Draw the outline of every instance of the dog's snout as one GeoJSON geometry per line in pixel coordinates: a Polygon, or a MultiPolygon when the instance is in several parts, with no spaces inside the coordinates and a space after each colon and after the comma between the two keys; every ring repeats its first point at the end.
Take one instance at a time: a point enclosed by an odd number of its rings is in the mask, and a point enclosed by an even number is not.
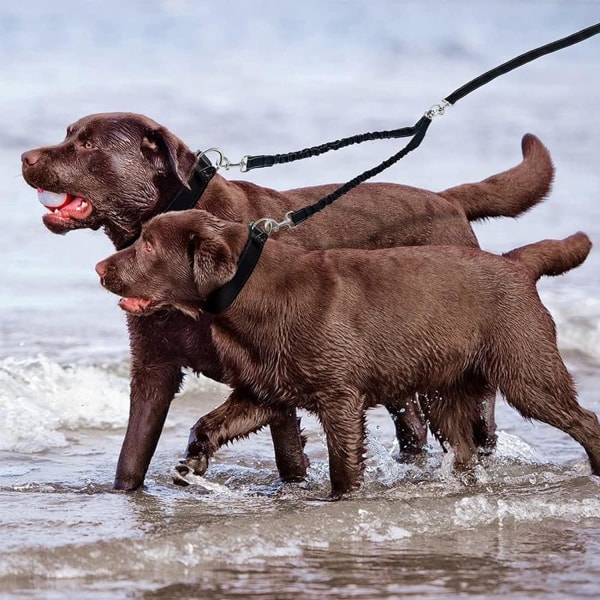
{"type": "Polygon", "coordinates": [[[100,277],[102,280],[105,276],[107,271],[107,262],[108,261],[104,260],[97,263],[95,269],[97,273],[100,277]]]}
{"type": "Polygon", "coordinates": [[[41,152],[37,150],[30,150],[23,153],[21,157],[23,167],[29,167],[35,165],[38,161],[41,155],[41,152]]]}

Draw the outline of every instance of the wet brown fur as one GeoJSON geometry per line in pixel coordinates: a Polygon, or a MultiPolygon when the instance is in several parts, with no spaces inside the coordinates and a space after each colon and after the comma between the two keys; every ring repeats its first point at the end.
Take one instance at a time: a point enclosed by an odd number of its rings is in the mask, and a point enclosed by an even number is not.
{"type": "MultiPolygon", "coordinates": [[[[143,223],[160,212],[191,175],[196,158],[193,152],[169,130],[145,116],[129,113],[108,113],[85,116],[69,127],[64,142],[23,153],[23,177],[33,187],[85,197],[93,206],[93,213],[83,220],[63,219],[58,215],[48,214],[44,218],[45,225],[56,234],[79,228],[103,229],[118,248],[139,233],[143,223]]],[[[293,233],[281,233],[289,243],[311,248],[351,247],[369,249],[402,245],[447,244],[474,247],[478,244],[468,221],[501,215],[518,216],[543,199],[549,191],[554,171],[546,149],[536,137],[526,134],[522,144],[524,161],[513,168],[475,184],[466,184],[437,193],[396,184],[365,183],[293,233]]],[[[132,362],[129,423],[117,466],[115,489],[135,489],[141,485],[159,437],[172,399],[181,384],[181,367],[189,368],[221,382],[224,377],[209,334],[211,319],[208,315],[196,321],[181,312],[163,311],[144,319],[128,318],[132,362]]],[[[333,184],[279,192],[244,181],[229,181],[216,174],[197,205],[223,219],[243,223],[267,216],[280,219],[288,211],[313,202],[335,189],[333,184]]],[[[301,479],[306,469],[298,423],[293,409],[277,417],[271,427],[278,467],[284,480],[301,479]]],[[[425,442],[425,430],[416,404],[405,398],[402,408],[391,407],[402,450],[418,452],[425,442]]],[[[495,443],[494,396],[490,394],[477,400],[479,420],[470,435],[480,447],[491,448],[495,443]]],[[[255,410],[250,401],[246,410],[255,410]]]]}
{"type": "MultiPolygon", "coordinates": [[[[553,275],[581,264],[592,246],[586,234],[578,233],[564,240],[546,240],[497,256],[474,248],[422,246],[370,251],[358,250],[307,251],[272,239],[267,242],[257,267],[234,303],[211,323],[213,342],[224,368],[224,380],[235,389],[227,402],[192,428],[187,464],[202,474],[210,457],[221,444],[255,430],[288,409],[299,407],[317,414],[326,433],[333,496],[355,490],[362,480],[366,409],[381,403],[391,406],[417,392],[426,393],[437,428],[455,452],[455,469],[470,473],[477,452],[470,433],[479,395],[480,387],[500,392],[524,417],[539,420],[568,433],[586,449],[594,475],[600,475],[600,426],[594,414],[578,406],[574,384],[557,350],[555,324],[537,295],[536,280],[549,266],[553,275]],[[246,411],[247,398],[253,397],[256,411],[246,411]]],[[[248,232],[243,225],[224,222],[201,210],[160,216],[146,224],[139,243],[97,264],[104,287],[125,297],[150,298],[149,312],[169,304],[191,315],[197,314],[206,296],[232,278],[248,232]]]]}

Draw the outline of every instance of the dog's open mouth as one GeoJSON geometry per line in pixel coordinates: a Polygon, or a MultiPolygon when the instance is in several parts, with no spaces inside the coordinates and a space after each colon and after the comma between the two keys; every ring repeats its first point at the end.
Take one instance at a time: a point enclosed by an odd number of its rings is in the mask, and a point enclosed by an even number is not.
{"type": "Polygon", "coordinates": [[[86,198],[65,193],[57,193],[51,192],[38,188],[37,192],[40,203],[46,207],[49,213],[44,216],[44,222],[47,224],[64,224],[68,222],[83,220],[90,216],[93,210],[92,204],[86,198]]]}
{"type": "Polygon", "coordinates": [[[123,297],[118,301],[119,306],[125,311],[132,314],[142,314],[152,309],[155,303],[153,303],[151,299],[138,297],[123,297]]]}

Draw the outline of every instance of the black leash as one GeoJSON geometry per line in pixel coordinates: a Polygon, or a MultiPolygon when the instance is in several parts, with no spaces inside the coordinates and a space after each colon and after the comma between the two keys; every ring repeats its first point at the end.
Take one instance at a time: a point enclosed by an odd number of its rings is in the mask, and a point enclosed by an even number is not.
{"type": "MultiPolygon", "coordinates": [[[[433,118],[438,115],[443,115],[446,108],[494,79],[547,54],[552,53],[585,40],[600,33],[600,22],[566,37],[527,52],[473,79],[448,95],[440,104],[433,107],[411,128],[398,129],[394,132],[410,132],[402,137],[413,136],[410,142],[400,151],[375,167],[354,178],[314,204],[287,214],[284,224],[290,226],[297,225],[324,208],[366,180],[373,177],[397,162],[420,145],[433,118]]],[[[284,161],[295,160],[305,156],[299,156],[314,149],[294,153],[297,157],[284,161]]],[[[375,135],[389,134],[393,132],[379,132],[375,135]]],[[[250,163],[254,157],[249,157],[246,162],[250,163]]],[[[332,146],[337,144],[333,141],[331,149],[337,149],[332,146]]],[[[360,143],[353,141],[349,143],[360,143]]],[[[321,148],[325,145],[315,148],[321,148]]]]}
{"type": "MultiPolygon", "coordinates": [[[[568,36],[522,54],[483,74],[465,84],[446,97],[441,103],[425,114],[431,113],[430,118],[438,114],[442,114],[445,107],[452,105],[475,90],[496,78],[543,56],[583,41],[600,33],[600,22],[568,36]]],[[[283,154],[246,156],[235,166],[240,165],[243,171],[276,165],[318,156],[324,153],[367,141],[408,137],[415,135],[415,126],[385,131],[369,132],[341,139],[298,151],[283,154]]],[[[225,167],[234,166],[227,161],[225,167]]]]}
{"type": "MultiPolygon", "coordinates": [[[[237,164],[243,171],[280,164],[315,156],[353,144],[376,139],[386,139],[400,137],[412,137],[405,147],[382,163],[354,178],[314,204],[287,214],[282,222],[267,218],[252,223],[249,227],[249,239],[240,256],[237,272],[229,282],[206,299],[205,310],[214,314],[224,311],[235,299],[252,273],[262,251],[263,246],[272,231],[277,231],[284,226],[294,227],[325,207],[363,182],[385,170],[418,147],[424,138],[433,118],[444,113],[445,109],[475,90],[496,78],[545,55],[578,43],[600,33],[600,22],[566,37],[527,52],[500,65],[473,79],[450,94],[439,104],[428,110],[414,126],[388,131],[367,133],[331,142],[297,152],[280,155],[262,156],[246,156],[237,164]]],[[[222,154],[219,166],[233,166],[222,154]]]]}

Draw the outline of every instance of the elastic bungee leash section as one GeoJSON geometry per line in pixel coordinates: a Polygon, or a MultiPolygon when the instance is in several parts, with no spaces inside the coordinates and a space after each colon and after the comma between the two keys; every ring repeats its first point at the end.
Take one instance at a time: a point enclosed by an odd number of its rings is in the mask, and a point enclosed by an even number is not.
{"type": "Polygon", "coordinates": [[[420,145],[434,117],[444,114],[445,110],[467,95],[498,77],[543,56],[581,42],[600,33],[600,22],[575,33],[522,54],[480,75],[454,91],[439,103],[427,110],[414,126],[387,131],[369,132],[345,138],[303,150],[284,154],[252,156],[244,156],[238,163],[232,163],[220,150],[213,148],[200,154],[200,158],[205,158],[204,154],[210,151],[216,152],[219,156],[216,167],[228,169],[235,166],[243,172],[253,169],[273,166],[320,155],[329,151],[372,140],[408,137],[412,138],[401,150],[375,167],[364,172],[313,204],[286,214],[284,219],[279,222],[271,218],[259,219],[249,225],[249,238],[240,256],[237,271],[233,278],[206,299],[203,311],[213,314],[219,314],[228,308],[235,299],[252,273],[258,261],[264,245],[270,234],[284,227],[293,228],[335,201],[363,182],[377,175],[397,162],[420,145]]]}

